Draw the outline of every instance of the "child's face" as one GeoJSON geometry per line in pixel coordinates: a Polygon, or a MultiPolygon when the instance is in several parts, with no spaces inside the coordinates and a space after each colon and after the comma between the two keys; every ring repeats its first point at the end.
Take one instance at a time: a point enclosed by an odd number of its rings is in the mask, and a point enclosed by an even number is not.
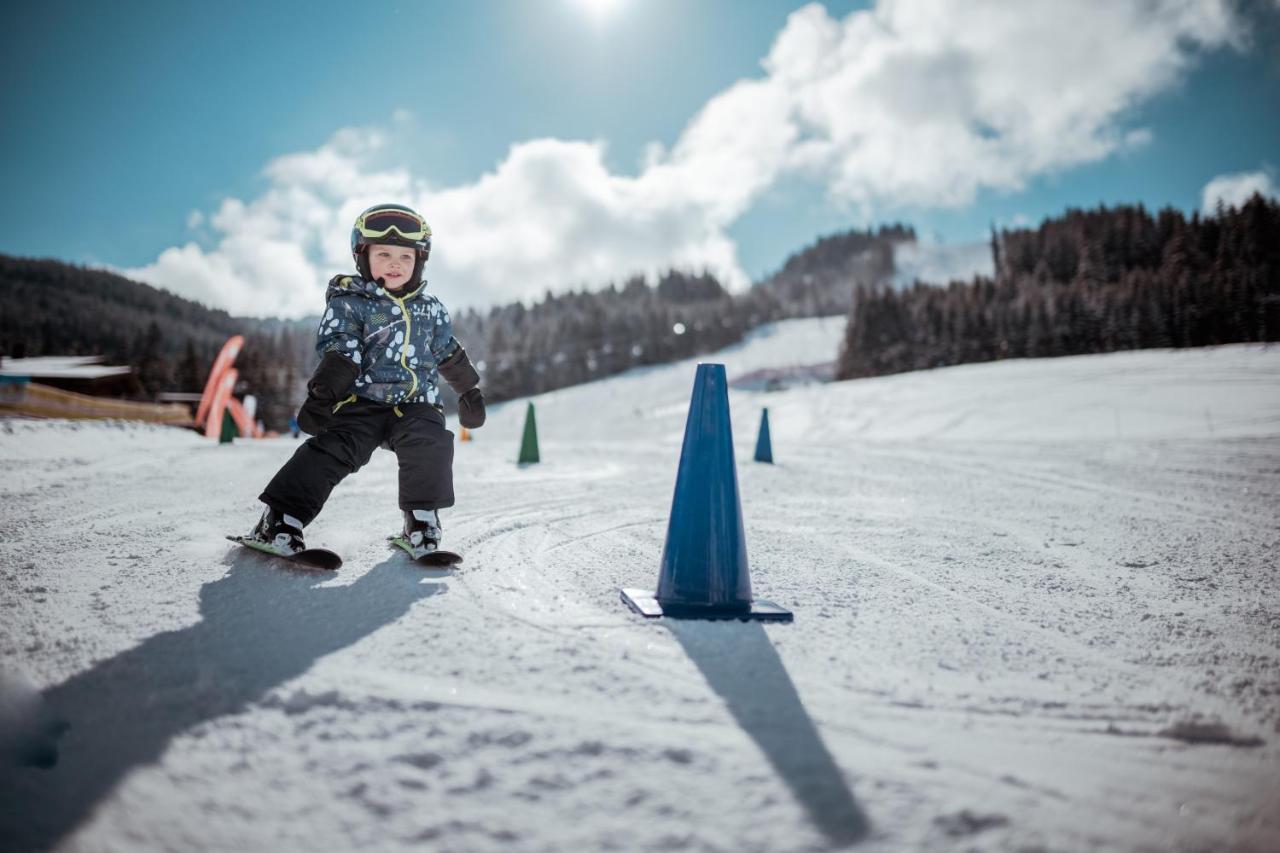
{"type": "Polygon", "coordinates": [[[389,290],[398,290],[408,282],[415,265],[416,256],[413,249],[401,246],[378,244],[371,244],[367,250],[371,274],[374,279],[383,279],[385,288],[389,290]]]}

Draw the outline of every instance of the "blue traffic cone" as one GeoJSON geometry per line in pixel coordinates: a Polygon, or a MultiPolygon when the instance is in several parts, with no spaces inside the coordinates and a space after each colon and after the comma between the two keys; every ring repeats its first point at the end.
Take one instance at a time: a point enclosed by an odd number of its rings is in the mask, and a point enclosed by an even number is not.
{"type": "Polygon", "coordinates": [[[771,446],[767,407],[762,410],[762,414],[754,457],[754,461],[773,464],[773,460],[771,446]]]}
{"type": "Polygon", "coordinates": [[[719,364],[700,364],[697,368],[656,592],[623,588],[621,597],[631,608],[648,617],[664,616],[712,619],[763,619],[789,621],[793,614],[767,601],[753,600],[734,457],[725,368],[719,364]]]}

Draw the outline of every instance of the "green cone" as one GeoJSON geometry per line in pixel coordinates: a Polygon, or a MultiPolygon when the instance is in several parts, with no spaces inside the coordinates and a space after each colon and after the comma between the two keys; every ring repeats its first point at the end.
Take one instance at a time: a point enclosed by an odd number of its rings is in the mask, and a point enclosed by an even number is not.
{"type": "Polygon", "coordinates": [[[222,423],[219,438],[219,444],[231,443],[235,437],[240,435],[238,428],[229,410],[224,408],[222,423]]]}
{"type": "Polygon", "coordinates": [[[538,445],[535,413],[533,404],[529,403],[528,405],[521,446],[518,460],[518,464],[531,464],[540,462],[538,445]]]}

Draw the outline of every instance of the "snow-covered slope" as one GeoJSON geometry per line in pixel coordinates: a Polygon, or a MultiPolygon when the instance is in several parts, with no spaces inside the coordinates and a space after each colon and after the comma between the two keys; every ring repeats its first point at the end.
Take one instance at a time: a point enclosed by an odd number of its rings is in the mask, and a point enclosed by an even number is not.
{"type": "MultiPolygon", "coordinates": [[[[459,572],[422,572],[384,546],[397,521],[394,456],[384,452],[338,488],[307,540],[339,550],[348,561],[334,577],[288,572],[221,539],[253,524],[259,489],[296,446],[291,438],[217,446],[177,429],[92,423],[0,422],[0,591],[1,747],[34,749],[33,720],[65,719],[56,767],[7,772],[0,795],[0,831],[74,850],[829,850],[857,842],[862,850],[1271,850],[1280,848],[1280,608],[1274,555],[1280,544],[1280,350],[1241,346],[973,365],[862,381],[730,394],[754,591],[795,611],[794,625],[646,621],[624,608],[618,589],[655,583],[695,362],[653,368],[535,398],[543,463],[515,466],[526,400],[493,407],[488,424],[455,450],[458,506],[444,514],[447,543],[468,557],[459,572]],[[775,466],[750,462],[761,407],[769,406],[775,466]]],[[[735,375],[833,359],[840,320],[783,322],[714,357],[735,375]]]]}

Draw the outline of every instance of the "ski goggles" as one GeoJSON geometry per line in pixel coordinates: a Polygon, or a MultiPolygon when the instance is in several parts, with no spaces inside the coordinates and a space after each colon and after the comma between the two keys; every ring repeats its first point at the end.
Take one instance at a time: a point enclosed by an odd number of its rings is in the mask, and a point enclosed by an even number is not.
{"type": "Polygon", "coordinates": [[[411,241],[418,241],[431,236],[431,231],[426,222],[419,217],[407,211],[391,209],[384,209],[371,211],[361,215],[354,226],[365,239],[374,239],[386,237],[393,232],[403,239],[411,241]]]}

